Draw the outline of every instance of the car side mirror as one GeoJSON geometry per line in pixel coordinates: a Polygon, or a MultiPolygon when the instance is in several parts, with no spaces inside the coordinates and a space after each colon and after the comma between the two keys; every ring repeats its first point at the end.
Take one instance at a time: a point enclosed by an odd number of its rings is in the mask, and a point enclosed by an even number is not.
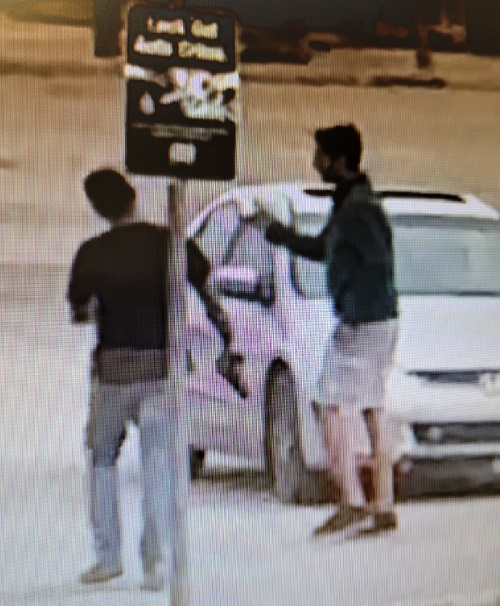
{"type": "Polygon", "coordinates": [[[258,301],[266,305],[270,305],[274,298],[271,276],[261,275],[254,269],[249,267],[229,266],[218,267],[213,273],[211,280],[213,286],[220,295],[244,299],[251,301],[258,301]]]}

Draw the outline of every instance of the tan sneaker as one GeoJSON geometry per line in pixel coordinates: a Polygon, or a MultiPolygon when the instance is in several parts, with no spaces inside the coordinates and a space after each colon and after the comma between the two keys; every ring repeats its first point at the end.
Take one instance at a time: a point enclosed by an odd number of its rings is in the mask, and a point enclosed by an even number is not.
{"type": "Polygon", "coordinates": [[[81,575],[80,580],[82,584],[90,584],[106,582],[123,574],[122,568],[120,564],[110,565],[97,564],[81,575]]]}
{"type": "Polygon", "coordinates": [[[319,536],[332,533],[339,532],[351,526],[359,523],[365,520],[370,515],[364,507],[351,505],[346,503],[340,504],[335,514],[326,520],[327,521],[314,531],[314,536],[319,536]]]}
{"type": "Polygon", "coordinates": [[[397,529],[398,525],[398,519],[395,512],[390,511],[388,512],[383,512],[375,513],[373,517],[373,526],[369,528],[364,529],[359,532],[359,536],[372,536],[385,533],[397,529]]]}

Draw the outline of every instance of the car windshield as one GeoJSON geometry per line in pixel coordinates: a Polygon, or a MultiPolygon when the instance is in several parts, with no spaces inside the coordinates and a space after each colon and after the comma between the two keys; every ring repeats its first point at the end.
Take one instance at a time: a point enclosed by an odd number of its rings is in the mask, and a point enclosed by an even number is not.
{"type": "MultiPolygon", "coordinates": [[[[417,215],[399,215],[391,218],[394,238],[396,287],[400,295],[500,296],[500,225],[495,221],[463,217],[422,216],[417,215]]],[[[298,291],[307,298],[319,298],[327,296],[325,264],[294,256],[292,263],[293,280],[298,291]]],[[[302,233],[318,233],[318,225],[324,223],[324,219],[318,216],[315,220],[309,215],[297,229],[302,233]]]]}

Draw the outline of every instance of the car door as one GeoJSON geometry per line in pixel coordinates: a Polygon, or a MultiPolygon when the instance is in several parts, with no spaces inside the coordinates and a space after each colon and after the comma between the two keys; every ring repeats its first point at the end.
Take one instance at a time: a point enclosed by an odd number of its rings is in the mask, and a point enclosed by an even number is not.
{"type": "Polygon", "coordinates": [[[245,357],[242,372],[250,388],[248,397],[244,398],[217,372],[216,361],[222,350],[222,339],[204,312],[202,303],[193,291],[190,295],[190,383],[192,418],[202,446],[254,458],[261,454],[263,424],[261,387],[266,361],[262,351],[268,351],[265,345],[270,336],[272,322],[273,268],[271,247],[264,238],[263,223],[239,216],[236,204],[226,203],[216,207],[208,214],[194,237],[211,264],[211,271],[208,281],[210,289],[227,315],[232,330],[232,346],[245,357]]]}

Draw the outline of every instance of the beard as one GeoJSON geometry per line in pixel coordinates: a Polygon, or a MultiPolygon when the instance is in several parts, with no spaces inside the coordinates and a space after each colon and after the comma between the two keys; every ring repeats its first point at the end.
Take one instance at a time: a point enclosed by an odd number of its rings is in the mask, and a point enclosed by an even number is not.
{"type": "Polygon", "coordinates": [[[340,181],[340,177],[335,173],[331,166],[330,166],[325,169],[326,170],[321,171],[321,177],[323,181],[323,182],[328,183],[336,184],[340,181]]]}

